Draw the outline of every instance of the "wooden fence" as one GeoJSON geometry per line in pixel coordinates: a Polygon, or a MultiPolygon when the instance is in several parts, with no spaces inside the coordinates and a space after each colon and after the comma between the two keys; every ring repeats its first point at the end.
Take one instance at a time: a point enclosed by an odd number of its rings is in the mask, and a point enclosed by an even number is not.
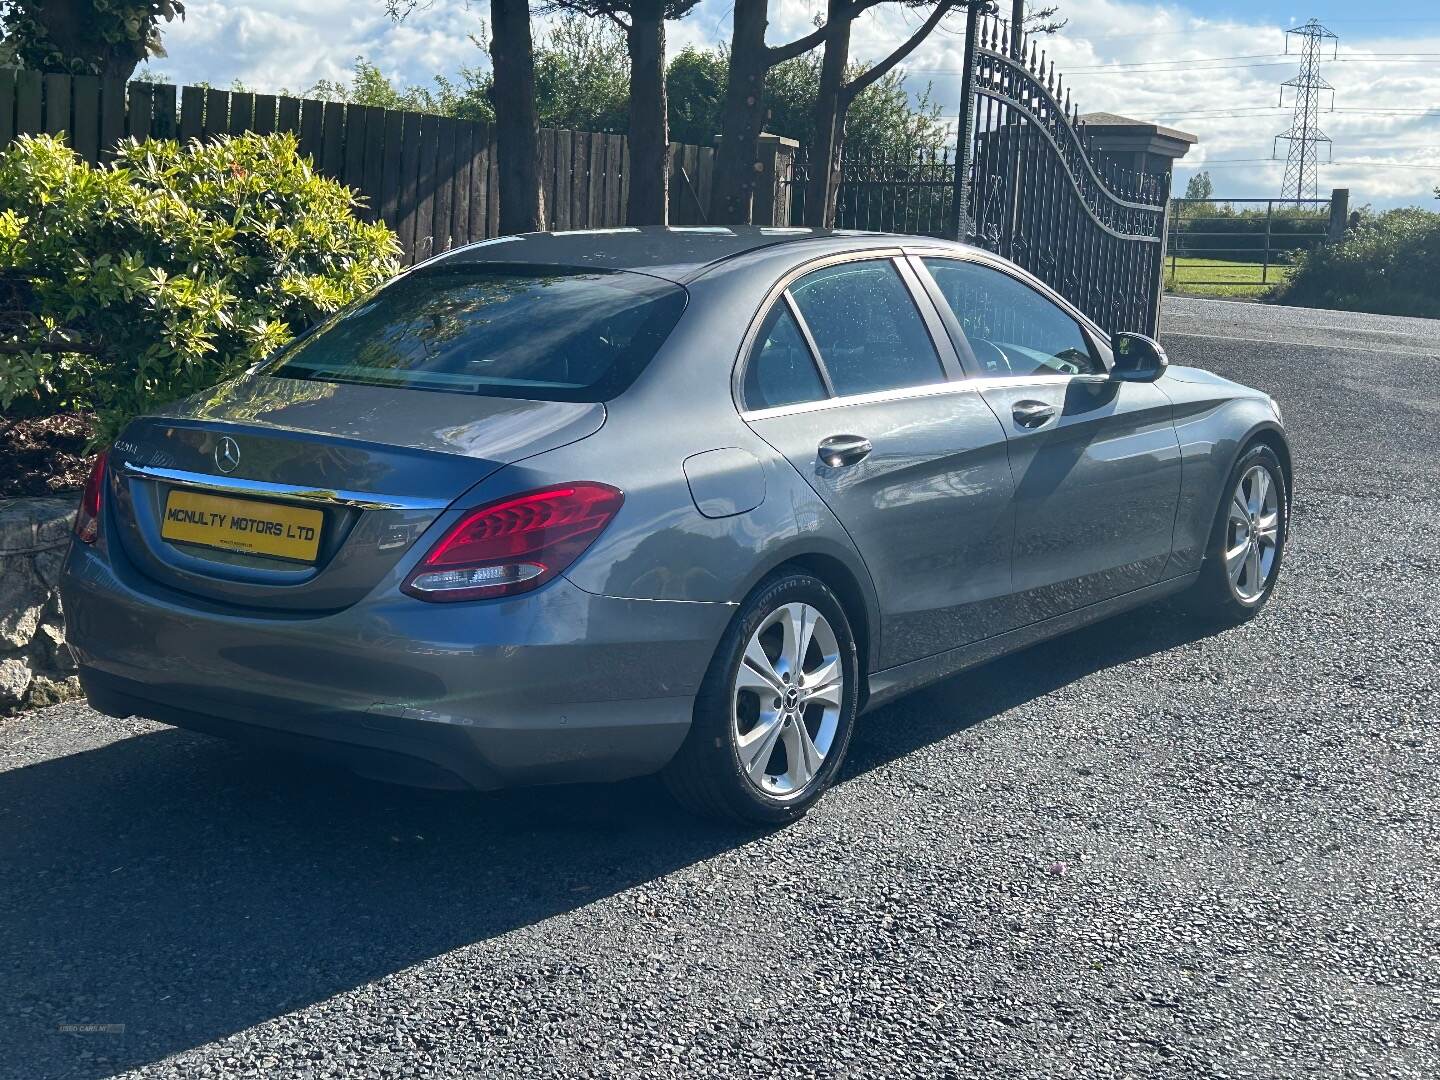
{"type": "MultiPolygon", "coordinates": [[[[385,221],[398,235],[408,263],[458,246],[498,234],[498,185],[493,127],[487,123],[338,102],[192,86],[176,86],[0,68],[0,147],[22,133],[65,133],[76,151],[90,163],[105,163],[116,143],[127,137],[206,138],[229,134],[292,131],[319,172],[341,181],[365,198],[361,216],[385,221]]],[[[615,227],[625,225],[629,177],[628,145],[624,135],[541,129],[540,147],[547,227],[557,230],[615,227]]],[[[714,148],[672,144],[670,221],[677,225],[707,225],[714,148]]]]}

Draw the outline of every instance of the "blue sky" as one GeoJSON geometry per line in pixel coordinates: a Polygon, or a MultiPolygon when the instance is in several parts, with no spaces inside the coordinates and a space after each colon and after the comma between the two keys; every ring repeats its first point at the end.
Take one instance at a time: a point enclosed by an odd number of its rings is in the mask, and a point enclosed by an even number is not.
{"type": "MultiPolygon", "coordinates": [[[[1417,203],[1440,209],[1431,192],[1440,182],[1440,8],[1417,0],[1375,0],[1365,5],[1319,0],[1305,4],[1213,0],[1159,5],[1121,0],[1058,0],[1071,25],[1046,42],[1083,110],[1114,111],[1183,128],[1201,139],[1176,172],[1179,186],[1198,168],[1208,168],[1222,197],[1278,196],[1284,161],[1270,161],[1274,135],[1288,128],[1289,110],[1277,106],[1280,83],[1296,74],[1295,58],[1284,56],[1284,30],[1316,16],[1339,36],[1339,58],[1321,71],[1336,86],[1336,112],[1323,115],[1320,123],[1333,140],[1333,163],[1320,169],[1322,193],[1337,185],[1351,188],[1353,202],[1384,207],[1417,203]]],[[[322,78],[345,79],[357,55],[365,54],[399,82],[424,82],[480,60],[466,36],[478,30],[489,5],[437,0],[397,28],[385,18],[381,0],[188,0],[186,21],[166,29],[169,58],[153,62],[153,69],[176,82],[241,80],[262,89],[303,88],[322,78]]],[[[958,15],[914,54],[908,66],[911,91],[929,84],[947,114],[956,112],[963,39],[958,15]]],[[[858,58],[875,59],[909,34],[917,17],[893,5],[880,5],[858,24],[853,47],[858,58]]],[[[703,0],[694,14],[669,29],[672,51],[688,43],[709,45],[729,38],[731,0],[703,0]]],[[[805,33],[823,0],[771,0],[771,41],[805,33]]]]}

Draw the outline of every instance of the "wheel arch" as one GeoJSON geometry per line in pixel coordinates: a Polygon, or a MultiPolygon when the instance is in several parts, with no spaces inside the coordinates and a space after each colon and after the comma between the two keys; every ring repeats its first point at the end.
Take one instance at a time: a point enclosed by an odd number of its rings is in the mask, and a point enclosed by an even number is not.
{"type": "Polygon", "coordinates": [[[813,549],[787,551],[759,574],[747,594],[762,581],[786,570],[793,570],[811,575],[826,585],[840,602],[855,638],[860,669],[860,692],[859,707],[863,709],[868,693],[868,675],[873,670],[879,647],[879,613],[872,589],[867,589],[855,567],[836,555],[813,549]]]}
{"type": "Polygon", "coordinates": [[[1277,424],[1265,423],[1252,430],[1241,443],[1233,460],[1237,460],[1252,447],[1256,445],[1266,445],[1274,452],[1279,460],[1285,487],[1287,505],[1293,498],[1293,461],[1288,441],[1283,431],[1277,424]]]}

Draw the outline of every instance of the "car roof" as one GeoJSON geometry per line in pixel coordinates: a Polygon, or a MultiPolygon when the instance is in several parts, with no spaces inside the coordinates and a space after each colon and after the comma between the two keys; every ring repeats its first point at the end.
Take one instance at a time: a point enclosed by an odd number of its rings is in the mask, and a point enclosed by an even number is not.
{"type": "Polygon", "coordinates": [[[650,226],[578,230],[554,233],[528,233],[490,239],[459,248],[434,260],[448,265],[503,262],[639,271],[681,283],[688,282],[719,262],[762,249],[811,240],[806,246],[813,250],[815,241],[832,239],[845,246],[889,246],[916,241],[917,237],[892,234],[802,228],[758,227],[670,227],[650,226]]]}

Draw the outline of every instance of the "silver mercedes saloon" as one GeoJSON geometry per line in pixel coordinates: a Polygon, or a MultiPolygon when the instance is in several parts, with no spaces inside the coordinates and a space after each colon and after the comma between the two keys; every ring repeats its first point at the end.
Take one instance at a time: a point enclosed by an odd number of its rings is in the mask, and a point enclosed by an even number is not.
{"type": "Polygon", "coordinates": [[[469,788],[618,779],[659,772],[676,798],[702,815],[779,825],[805,812],[837,777],[859,713],[1003,653],[1169,596],[1210,620],[1246,620],[1264,606],[1277,582],[1286,538],[1292,463],[1278,406],[1266,395],[1200,370],[1171,366],[1154,339],[1105,332],[1031,275],[979,249],[926,238],[787,229],[644,228],[503,237],[459,249],[415,267],[241,376],[133,422],[98,461],[84,494],[61,587],[70,641],[93,708],[335,758],[361,775],[416,785],[469,788]]]}

